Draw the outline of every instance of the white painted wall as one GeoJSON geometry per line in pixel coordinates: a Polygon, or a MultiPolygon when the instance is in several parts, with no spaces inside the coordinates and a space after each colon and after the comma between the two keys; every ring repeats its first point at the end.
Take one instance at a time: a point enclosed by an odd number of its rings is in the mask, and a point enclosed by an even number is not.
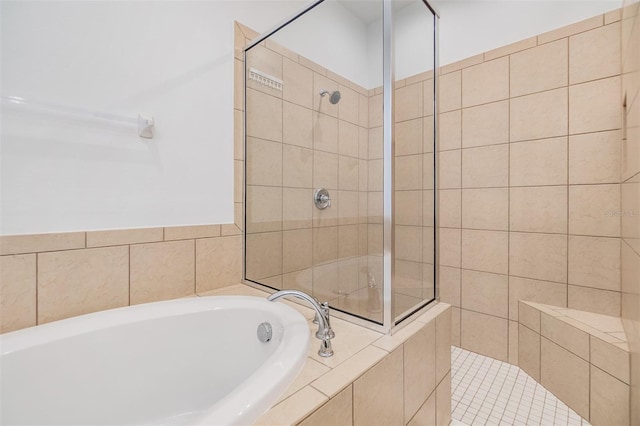
{"type": "MultiPolygon", "coordinates": [[[[212,1],[195,2],[179,1],[64,2],[1,1],[0,26],[1,95],[134,117],[140,112],[155,116],[158,136],[149,141],[138,138],[133,128],[3,105],[0,139],[0,234],[11,234],[227,222],[233,222],[233,19],[263,32],[302,8],[306,0],[212,1]]],[[[445,64],[621,6],[619,1],[463,1],[441,0],[435,2],[441,13],[441,64],[445,64]]],[[[289,45],[308,57],[363,85],[376,86],[375,76],[381,76],[381,62],[374,59],[381,39],[338,4],[321,5],[315,18],[290,31],[289,45]]],[[[398,23],[397,40],[420,41],[421,26],[398,23]]],[[[423,71],[422,61],[398,60],[397,77],[423,71]]],[[[408,45],[398,48],[398,58],[406,57],[415,47],[408,45]]]]}
{"type": "Polygon", "coordinates": [[[1,1],[1,87],[3,96],[17,96],[32,100],[133,117],[140,112],[155,116],[158,135],[152,140],[139,139],[134,128],[46,113],[37,113],[28,108],[2,107],[1,153],[0,234],[11,234],[207,223],[233,222],[233,21],[237,20],[262,32],[304,6],[305,1],[220,1],[198,2],[175,1],[161,2],[130,1],[64,2],[1,1]]]}
{"type": "Polygon", "coordinates": [[[431,0],[441,16],[440,25],[440,63],[444,65],[548,31],[604,13],[622,6],[622,0],[447,0],[431,0]]]}

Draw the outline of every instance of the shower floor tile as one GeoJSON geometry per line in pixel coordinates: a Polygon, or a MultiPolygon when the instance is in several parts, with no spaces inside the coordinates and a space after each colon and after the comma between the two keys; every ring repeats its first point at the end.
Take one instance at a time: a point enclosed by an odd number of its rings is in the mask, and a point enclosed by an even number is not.
{"type": "Polygon", "coordinates": [[[577,425],[588,425],[590,424],[517,366],[452,346],[452,425],[545,425],[577,425]]]}

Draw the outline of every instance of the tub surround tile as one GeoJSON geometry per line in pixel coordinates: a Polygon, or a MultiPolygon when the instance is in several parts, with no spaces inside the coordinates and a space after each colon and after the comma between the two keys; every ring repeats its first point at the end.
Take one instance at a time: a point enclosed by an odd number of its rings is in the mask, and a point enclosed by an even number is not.
{"type": "Polygon", "coordinates": [[[304,367],[274,405],[281,402],[298,391],[329,371],[329,368],[311,359],[307,359],[304,367]]]}
{"type": "Polygon", "coordinates": [[[39,253],[37,278],[38,286],[37,298],[38,308],[38,324],[49,322],[74,316],[108,309],[126,306],[129,304],[129,247],[108,247],[45,253],[39,253]]]}
{"type": "Polygon", "coordinates": [[[70,233],[34,234],[24,235],[8,235],[0,236],[0,255],[5,255],[31,253],[76,249],[85,248],[85,244],[86,232],[72,232],[70,233]]]}
{"type": "Polygon", "coordinates": [[[408,426],[430,426],[436,424],[436,392],[433,392],[420,408],[410,421],[409,420],[408,426]]]}
{"type": "Polygon", "coordinates": [[[136,304],[187,296],[195,293],[195,245],[193,240],[135,245],[131,246],[130,260],[131,264],[130,279],[130,304],[136,304]]]}
{"type": "Polygon", "coordinates": [[[242,274],[242,239],[239,235],[235,236],[216,238],[208,238],[196,240],[196,292],[203,292],[226,286],[240,282],[242,274]]]}
{"type": "Polygon", "coordinates": [[[374,424],[392,424],[396,425],[403,424],[403,404],[402,400],[403,390],[403,348],[398,348],[353,383],[353,413],[354,425],[368,426],[374,424]]]}
{"type": "Polygon", "coordinates": [[[27,254],[25,255],[9,255],[0,257],[0,334],[36,325],[37,318],[36,309],[36,254],[27,254]]]}
{"type": "Polygon", "coordinates": [[[308,417],[298,424],[302,426],[349,425],[353,425],[353,394],[352,385],[350,385],[334,397],[308,417]]]}
{"type": "Polygon", "coordinates": [[[141,229],[128,229],[118,230],[96,231],[87,232],[86,239],[87,248],[94,247],[115,246],[131,244],[156,242],[163,241],[164,237],[164,232],[163,228],[143,228],[141,229]]]}
{"type": "Polygon", "coordinates": [[[436,325],[434,320],[426,325],[421,324],[421,329],[405,342],[403,346],[404,362],[404,418],[409,419],[413,417],[422,404],[433,391],[436,385],[436,325]]]}
{"type": "Polygon", "coordinates": [[[322,406],[328,399],[325,395],[310,386],[306,386],[288,398],[271,408],[254,423],[255,426],[286,425],[295,425],[300,419],[309,415],[322,406]]]}
{"type": "Polygon", "coordinates": [[[192,225],[190,226],[186,226],[164,227],[164,241],[187,239],[208,238],[221,236],[221,225],[192,225]]]}

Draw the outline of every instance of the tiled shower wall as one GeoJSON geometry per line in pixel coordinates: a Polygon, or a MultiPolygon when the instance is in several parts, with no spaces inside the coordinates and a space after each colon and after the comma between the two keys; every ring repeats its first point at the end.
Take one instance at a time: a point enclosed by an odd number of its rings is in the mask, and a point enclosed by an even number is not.
{"type": "Polygon", "coordinates": [[[622,38],[622,59],[621,63],[622,75],[621,96],[626,105],[624,120],[625,129],[622,144],[621,191],[620,223],[621,227],[621,276],[622,298],[622,316],[631,354],[631,424],[640,424],[640,132],[640,102],[638,98],[640,85],[640,17],[638,12],[639,2],[626,0],[622,12],[621,32],[622,38]]]}
{"type": "Polygon", "coordinates": [[[441,69],[440,97],[440,293],[442,300],[454,306],[453,343],[464,348],[517,364],[518,300],[527,300],[618,316],[621,308],[619,239],[620,169],[620,11],[614,11],[446,66],[441,69]]]}
{"type": "MultiPolygon", "coordinates": [[[[247,117],[247,278],[278,288],[297,288],[311,293],[320,299],[332,301],[357,290],[360,282],[366,286],[369,247],[368,242],[368,190],[381,183],[369,179],[368,144],[369,98],[366,90],[268,39],[247,52],[247,67],[256,69],[283,81],[282,91],[248,80],[247,99],[248,108],[247,117]],[[332,199],[330,207],[322,211],[313,206],[313,193],[316,188],[328,188],[332,199]],[[339,89],[342,97],[338,104],[330,104],[328,96],[319,96],[322,89],[332,92],[339,89]]],[[[242,75],[236,77],[236,89],[242,90],[242,75]]]]}

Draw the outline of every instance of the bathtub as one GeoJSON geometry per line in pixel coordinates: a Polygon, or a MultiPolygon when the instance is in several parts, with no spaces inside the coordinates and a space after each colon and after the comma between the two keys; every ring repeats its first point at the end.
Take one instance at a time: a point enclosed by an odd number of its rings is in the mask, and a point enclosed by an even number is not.
{"type": "Polygon", "coordinates": [[[220,425],[251,424],[274,403],[295,377],[306,361],[310,336],[308,323],[301,314],[285,304],[248,296],[210,296],[145,304],[85,315],[0,335],[0,425],[220,425]],[[272,327],[272,339],[264,344],[257,336],[257,326],[268,321],[272,327]]]}

